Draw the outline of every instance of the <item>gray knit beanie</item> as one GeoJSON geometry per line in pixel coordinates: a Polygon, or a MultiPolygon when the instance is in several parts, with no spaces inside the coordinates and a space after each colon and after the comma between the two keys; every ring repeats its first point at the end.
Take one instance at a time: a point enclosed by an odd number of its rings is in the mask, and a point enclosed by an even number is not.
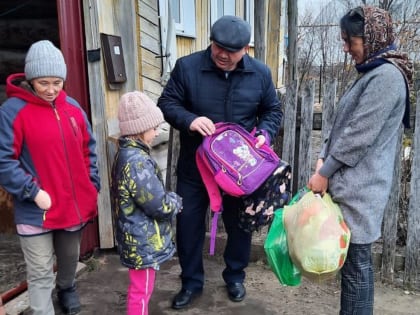
{"type": "Polygon", "coordinates": [[[53,45],[53,43],[47,40],[41,40],[31,45],[25,59],[25,68],[24,70],[26,79],[31,80],[35,78],[44,77],[57,77],[65,80],[67,71],[65,62],[62,53],[58,48],[53,45]]]}
{"type": "Polygon", "coordinates": [[[118,116],[120,132],[121,136],[139,134],[156,127],[165,121],[162,112],[152,100],[144,93],[138,91],[134,91],[123,94],[119,102],[118,116]]]}

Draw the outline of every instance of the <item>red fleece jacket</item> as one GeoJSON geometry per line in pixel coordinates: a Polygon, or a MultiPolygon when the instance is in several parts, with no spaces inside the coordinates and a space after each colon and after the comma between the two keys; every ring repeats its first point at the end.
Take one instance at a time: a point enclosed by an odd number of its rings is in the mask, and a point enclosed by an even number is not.
{"type": "Polygon", "coordinates": [[[42,99],[20,85],[24,78],[24,74],[15,74],[8,77],[6,91],[8,99],[0,108],[0,184],[14,196],[15,224],[29,224],[46,228],[55,229],[67,228],[87,221],[97,216],[97,193],[100,188],[98,170],[96,164],[95,141],[92,135],[91,128],[86,116],[79,104],[62,90],[53,104],[42,99]],[[35,205],[34,199],[40,188],[47,191],[51,197],[52,207],[45,213],[35,205]]]}

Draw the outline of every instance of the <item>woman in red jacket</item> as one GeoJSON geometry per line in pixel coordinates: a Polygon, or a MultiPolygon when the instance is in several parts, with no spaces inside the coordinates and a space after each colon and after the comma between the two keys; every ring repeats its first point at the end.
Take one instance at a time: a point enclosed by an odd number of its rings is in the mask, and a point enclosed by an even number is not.
{"type": "Polygon", "coordinates": [[[64,92],[63,87],[67,70],[62,53],[49,41],[43,40],[35,43],[30,47],[25,60],[25,73],[9,75],[6,90],[8,98],[0,108],[0,183],[13,197],[15,222],[27,268],[27,276],[30,305],[34,314],[38,315],[54,314],[54,310],[51,295],[54,285],[53,263],[56,257],[57,269],[56,284],[59,304],[65,314],[77,314],[80,310],[80,304],[75,288],[75,274],[79,256],[81,231],[84,226],[97,215],[97,194],[100,188],[98,172],[96,164],[95,141],[86,115],[78,103],[64,92]]]}

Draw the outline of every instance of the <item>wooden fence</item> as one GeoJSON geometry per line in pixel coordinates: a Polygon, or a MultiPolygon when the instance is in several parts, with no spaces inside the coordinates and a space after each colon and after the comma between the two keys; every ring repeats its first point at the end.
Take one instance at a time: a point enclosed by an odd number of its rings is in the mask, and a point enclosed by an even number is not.
{"type": "MultiPolygon", "coordinates": [[[[383,236],[378,244],[379,248],[375,248],[375,265],[379,270],[380,278],[385,282],[394,283],[402,278],[404,287],[408,290],[420,290],[420,284],[420,173],[420,110],[416,110],[413,143],[411,151],[412,158],[409,203],[407,218],[407,228],[406,245],[402,252],[396,245],[400,194],[402,150],[396,156],[397,161],[393,179],[395,190],[391,195],[385,212],[383,226],[383,236]]],[[[277,149],[282,151],[282,158],[294,166],[292,187],[295,192],[298,187],[304,187],[313,171],[317,148],[313,148],[314,142],[313,131],[315,84],[311,82],[303,88],[302,96],[297,94],[297,83],[293,82],[287,89],[284,99],[284,130],[282,147],[277,149]]],[[[336,92],[337,84],[335,80],[324,85],[322,108],[322,128],[320,134],[323,140],[331,125],[336,103],[336,92]]],[[[417,92],[417,99],[416,108],[420,107],[420,92],[417,92]]],[[[403,131],[401,127],[400,136],[401,144],[403,131]]]]}
{"type": "MultiPolygon", "coordinates": [[[[382,281],[399,285],[401,278],[405,289],[410,290],[420,290],[420,173],[420,110],[416,111],[411,160],[412,158],[409,205],[407,220],[406,246],[402,249],[396,245],[398,227],[399,203],[400,194],[402,150],[396,157],[397,161],[394,173],[394,185],[395,189],[391,195],[384,215],[383,230],[381,241],[374,244],[374,259],[375,271],[379,273],[382,281]]],[[[302,95],[298,95],[298,87],[295,81],[287,88],[285,95],[281,96],[282,100],[284,115],[283,133],[274,142],[275,149],[285,161],[289,162],[293,167],[292,192],[296,192],[298,188],[305,186],[313,172],[316,159],[320,148],[321,140],[325,138],[331,125],[335,109],[337,97],[336,98],[337,81],[331,81],[324,85],[322,108],[322,126],[314,126],[320,113],[314,113],[315,85],[313,81],[303,88],[302,95]],[[314,131],[314,127],[321,130],[314,131]]],[[[174,190],[176,186],[175,166],[179,152],[178,132],[171,128],[170,143],[169,141],[166,184],[168,188],[174,190]]],[[[264,229],[260,235],[255,235],[256,242],[262,242],[268,229],[264,229]]],[[[224,234],[223,224],[219,222],[218,233],[224,234]]],[[[417,101],[416,108],[420,108],[420,92],[417,92],[417,101]]],[[[209,212],[207,230],[210,230],[211,215],[209,212]]],[[[400,133],[402,142],[403,129],[400,133]]]]}

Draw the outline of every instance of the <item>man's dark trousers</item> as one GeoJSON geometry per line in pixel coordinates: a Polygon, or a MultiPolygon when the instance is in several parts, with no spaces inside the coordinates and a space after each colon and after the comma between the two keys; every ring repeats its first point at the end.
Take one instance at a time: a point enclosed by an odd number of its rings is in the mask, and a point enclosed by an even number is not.
{"type": "MultiPolygon", "coordinates": [[[[206,190],[200,178],[194,180],[190,177],[184,176],[178,176],[177,188],[177,192],[183,199],[183,208],[181,212],[177,217],[177,229],[176,233],[177,251],[181,268],[182,287],[193,292],[197,292],[202,290],[204,284],[203,251],[206,229],[206,215],[209,203],[209,198],[206,190]]],[[[243,283],[245,277],[245,273],[244,269],[248,266],[250,255],[252,234],[245,232],[238,227],[238,211],[243,205],[240,199],[228,196],[223,196],[223,209],[222,216],[228,238],[223,257],[225,262],[226,266],[223,272],[223,278],[226,283],[243,283]]],[[[221,245],[216,243],[216,247],[221,245]]]]}

